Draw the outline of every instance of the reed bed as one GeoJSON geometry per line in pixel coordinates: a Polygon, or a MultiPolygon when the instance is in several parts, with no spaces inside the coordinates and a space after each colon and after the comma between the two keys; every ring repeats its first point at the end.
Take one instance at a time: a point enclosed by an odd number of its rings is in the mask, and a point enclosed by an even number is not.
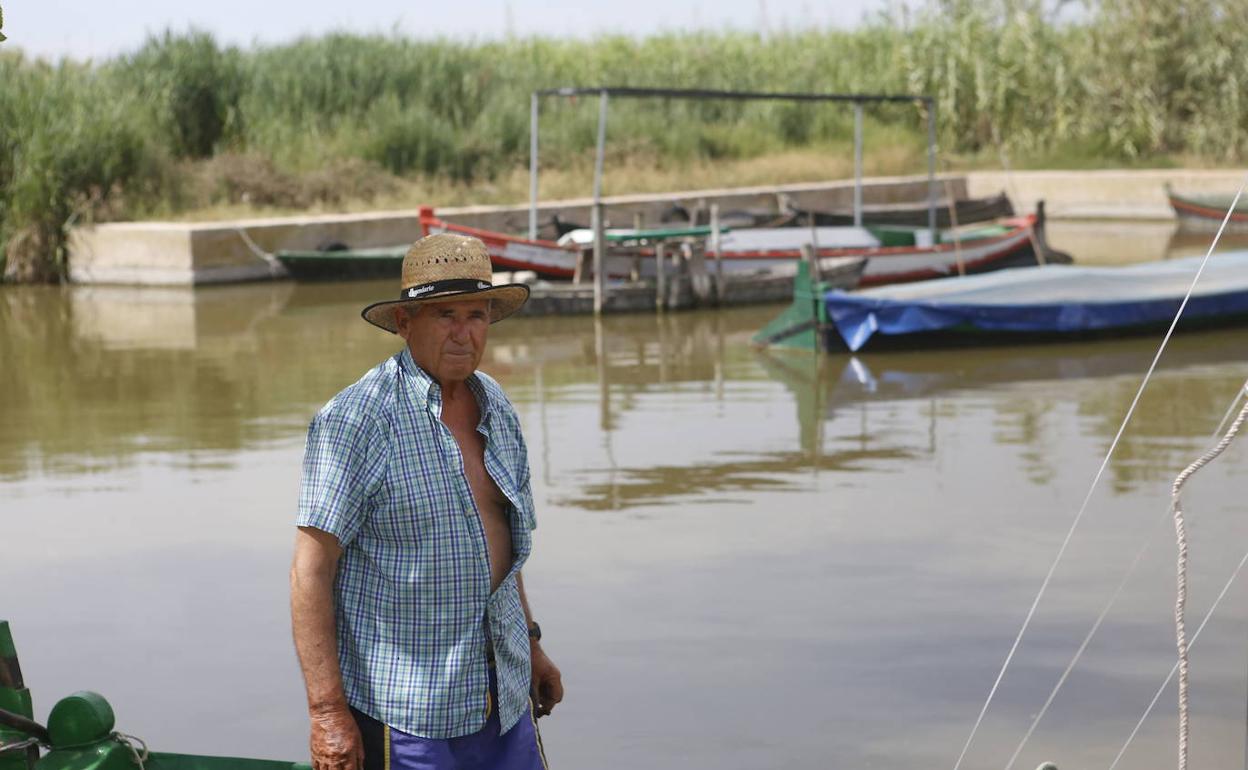
{"type": "MultiPolygon", "coordinates": [[[[527,161],[529,92],[538,87],[597,84],[766,90],[932,94],[937,102],[940,148],[945,159],[995,158],[1002,149],[1016,159],[1104,166],[1178,157],[1203,163],[1233,163],[1245,157],[1248,112],[1241,93],[1248,71],[1248,0],[1186,0],[1180,3],[1108,0],[1093,5],[1077,23],[1057,23],[1040,0],[945,0],[922,11],[879,15],[853,30],[786,30],[764,36],[740,32],[693,32],[586,40],[526,39],[480,42],[337,34],[242,50],[195,31],[154,36],[132,54],[97,63],[35,61],[22,56],[14,39],[0,47],[0,234],[8,279],[47,280],[60,275],[65,226],[82,219],[169,215],[240,205],[292,209],[313,206],[356,206],[414,190],[455,190],[454,197],[491,199],[516,187],[527,161]]],[[[844,106],[652,100],[616,105],[609,127],[612,168],[753,168],[756,159],[817,152],[848,153],[853,113],[844,106]]],[[[588,168],[597,113],[591,100],[544,102],[543,161],[555,181],[588,168]]],[[[870,156],[920,159],[925,135],[918,105],[868,106],[870,156]]],[[[607,175],[615,193],[642,175],[607,175]]]]}

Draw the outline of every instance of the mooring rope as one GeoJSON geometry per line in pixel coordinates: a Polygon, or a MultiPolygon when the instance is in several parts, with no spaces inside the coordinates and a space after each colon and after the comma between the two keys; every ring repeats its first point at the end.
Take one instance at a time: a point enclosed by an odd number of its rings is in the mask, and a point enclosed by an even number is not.
{"type": "MultiPolygon", "coordinates": [[[[996,144],[1005,175],[1009,197],[1016,202],[1021,200],[1014,182],[1014,175],[1002,140],[995,122],[989,121],[994,143],[996,144]]],[[[1028,228],[1028,235],[1038,264],[1047,265],[1047,256],[1037,237],[1034,226],[1028,228]]]]}
{"type": "Polygon", "coordinates": [[[235,230],[251,253],[259,259],[267,263],[271,276],[276,278],[290,275],[285,266],[272,254],[261,248],[243,227],[236,227],[235,230]]]}
{"type": "MultiPolygon", "coordinates": [[[[1118,585],[1053,688],[1005,766],[1005,770],[1011,770],[1059,692],[1069,677],[1132,576],[1151,544],[1152,534],[1145,541],[1121,579],[1118,585]]],[[[1169,511],[1165,511],[1158,520],[1158,524],[1165,519],[1169,511]]]]}
{"type": "Polygon", "coordinates": [[[1222,430],[1235,413],[1235,411],[1239,403],[1248,393],[1248,381],[1246,381],[1229,405],[1223,417],[1214,432],[1215,436],[1221,433],[1222,430]]]}
{"type": "Polygon", "coordinates": [[[1185,613],[1187,594],[1187,560],[1188,548],[1185,524],[1180,495],[1183,487],[1193,475],[1223,453],[1239,432],[1248,416],[1248,404],[1246,404],[1220,441],[1178,475],[1172,487],[1172,508],[1175,526],[1177,551],[1177,579],[1175,615],[1178,658],[1179,752],[1178,770],[1187,770],[1189,728],[1189,644],[1186,634],[1185,613]]]}
{"type": "Polygon", "coordinates": [[[975,721],[970,734],[952,770],[959,770],[969,750],[991,704],[1045,593],[1074,535],[1086,512],[1091,499],[1116,449],[1163,354],[1166,349],[1198,283],[1248,183],[1248,177],[1244,178],[1210,246],[1200,264],[1151,363],[1095,476],[1031,605],[975,721]]]}
{"type": "MultiPolygon", "coordinates": [[[[1142,544],[1110,598],[1102,609],[1089,631],[1068,664],[1005,766],[1005,770],[1011,770],[1059,692],[1067,680],[1135,572],[1152,543],[1156,530],[1155,525],[1142,544]]],[[[1243,386],[1210,436],[1211,446],[1215,445],[1228,421],[1234,416],[1235,410],[1243,396],[1248,393],[1248,380],[1243,386]]],[[[1157,524],[1172,517],[1172,512],[1168,507],[1157,520],[1157,524]]]]}
{"type": "MultiPolygon", "coordinates": [[[[1121,760],[1155,706],[1159,701],[1162,694],[1179,669],[1179,663],[1176,661],[1158,689],[1111,764],[1106,770],[1114,770],[1121,760]]],[[[1230,588],[1248,562],[1248,552],[1245,553],[1235,569],[1227,580],[1189,641],[1189,649],[1193,647],[1224,597],[1228,593],[1230,588]]]]}
{"type": "Polygon", "coordinates": [[[118,732],[113,732],[112,737],[118,742],[126,746],[129,750],[133,759],[140,770],[145,770],[145,766],[150,757],[150,753],[146,743],[143,739],[130,735],[118,732]],[[139,744],[140,749],[136,749],[135,743],[139,744]]]}
{"type": "Polygon", "coordinates": [[[0,754],[12,751],[14,752],[41,745],[39,739],[33,737],[11,743],[4,743],[0,742],[0,754]]]}

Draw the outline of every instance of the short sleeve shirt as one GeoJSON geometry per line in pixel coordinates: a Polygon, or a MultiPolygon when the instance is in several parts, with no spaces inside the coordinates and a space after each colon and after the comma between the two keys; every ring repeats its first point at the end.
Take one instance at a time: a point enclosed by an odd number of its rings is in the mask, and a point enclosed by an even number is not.
{"type": "Polygon", "coordinates": [[[496,381],[480,372],[465,381],[479,402],[481,417],[477,430],[485,436],[485,468],[509,503],[513,556],[512,569],[497,589],[490,592],[490,569],[483,527],[465,475],[458,444],[441,419],[441,389],[404,349],[334,397],[312,420],[307,439],[296,524],[335,534],[343,548],[334,589],[339,658],[346,697],[353,707],[394,728],[421,737],[446,739],[480,731],[490,713],[487,653],[492,648],[497,669],[498,711],[504,732],[528,709],[530,665],[527,625],[519,599],[517,574],[530,553],[535,519],[526,449],[516,413],[496,381]]]}

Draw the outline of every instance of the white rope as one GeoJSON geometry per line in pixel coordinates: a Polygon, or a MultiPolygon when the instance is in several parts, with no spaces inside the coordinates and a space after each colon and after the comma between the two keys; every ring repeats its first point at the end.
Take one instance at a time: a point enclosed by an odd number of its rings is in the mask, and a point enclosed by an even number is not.
{"type": "Polygon", "coordinates": [[[128,748],[134,761],[140,770],[145,770],[145,765],[150,757],[150,753],[144,740],[138,737],[118,732],[113,732],[112,736],[115,740],[124,745],[128,748]],[[135,743],[139,744],[141,751],[135,748],[135,743]]]}
{"type": "Polygon", "coordinates": [[[12,743],[4,743],[0,742],[0,754],[12,751],[17,751],[40,746],[40,741],[34,737],[12,743]]]}
{"type": "MultiPolygon", "coordinates": [[[[1117,587],[1094,622],[1090,630],[1068,664],[1007,763],[1004,770],[1011,770],[1017,760],[1058,694],[1120,596],[1151,544],[1156,532],[1156,525],[1142,544],[1135,557],[1123,575],[1117,587]]],[[[1248,392],[1248,381],[1246,381],[1210,437],[1211,446],[1215,446],[1223,429],[1235,413],[1235,409],[1244,394],[1248,392]]],[[[1172,516],[1172,510],[1166,509],[1156,522],[1159,523],[1172,516]]]]}
{"type": "MultiPolygon", "coordinates": [[[[1107,770],[1114,770],[1121,760],[1172,679],[1178,670],[1180,664],[1176,662],[1154,695],[1152,699],[1113,761],[1107,770]]],[[[1245,553],[1235,569],[1225,583],[1223,587],[1190,640],[1189,649],[1194,647],[1202,632],[1217,608],[1244,567],[1248,562],[1248,552],[1245,553]]]]}
{"type": "Polygon", "coordinates": [[[1117,432],[1049,569],[976,719],[970,734],[953,768],[959,770],[1007,671],[1066,550],[1086,511],[1092,497],[1115,451],[1164,352],[1216,246],[1248,183],[1248,177],[1245,177],[1230,206],[1178,309],[1143,379],[1117,432]]]}
{"type": "Polygon", "coordinates": [[[1187,770],[1189,729],[1189,645],[1186,634],[1185,613],[1187,594],[1187,558],[1188,550],[1186,530],[1180,496],[1183,487],[1195,473],[1222,454],[1239,432],[1248,416],[1248,405],[1245,405],[1222,439],[1218,443],[1179,474],[1172,487],[1172,509],[1175,523],[1177,554],[1177,582],[1175,612],[1176,638],[1178,657],[1178,697],[1179,713],[1178,770],[1187,770]]]}
{"type": "Polygon", "coordinates": [[[1248,394],[1248,380],[1236,395],[1228,407],[1223,417],[1214,432],[1215,436],[1221,433],[1222,430],[1235,413],[1237,407],[1241,399],[1248,394]]]}
{"type": "MultiPolygon", "coordinates": [[[[1004,144],[1001,139],[996,122],[989,121],[993,137],[993,141],[996,145],[999,153],[999,157],[1005,174],[1009,197],[1013,201],[1020,203],[1021,199],[1014,183],[1014,177],[1004,144]]],[[[1038,264],[1047,265],[1047,256],[1037,239],[1034,225],[1026,230],[1038,264]]]]}
{"type": "Polygon", "coordinates": [[[261,248],[250,236],[244,228],[236,226],[235,230],[253,255],[268,264],[271,276],[275,278],[289,277],[289,273],[285,266],[272,254],[261,248]]]}
{"type": "MultiPolygon", "coordinates": [[[[1097,618],[1060,677],[1005,766],[1005,770],[1011,770],[1046,713],[1101,626],[1132,576],[1151,544],[1155,527],[1153,528],[1124,574],[1117,587],[1097,618]]],[[[1167,509],[1157,521],[1162,522],[1170,514],[1167,509]]]]}

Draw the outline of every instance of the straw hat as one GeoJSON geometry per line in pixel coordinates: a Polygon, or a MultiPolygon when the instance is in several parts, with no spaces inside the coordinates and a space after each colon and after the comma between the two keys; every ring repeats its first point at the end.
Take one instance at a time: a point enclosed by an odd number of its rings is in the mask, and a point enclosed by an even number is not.
{"type": "Polygon", "coordinates": [[[397,334],[394,308],[452,299],[491,299],[491,323],[501,320],[518,310],[528,299],[529,287],[523,284],[492,285],[492,270],[490,256],[483,242],[474,237],[448,233],[428,235],[415,242],[405,255],[402,266],[400,299],[378,302],[367,306],[360,315],[375,326],[397,334]]]}

